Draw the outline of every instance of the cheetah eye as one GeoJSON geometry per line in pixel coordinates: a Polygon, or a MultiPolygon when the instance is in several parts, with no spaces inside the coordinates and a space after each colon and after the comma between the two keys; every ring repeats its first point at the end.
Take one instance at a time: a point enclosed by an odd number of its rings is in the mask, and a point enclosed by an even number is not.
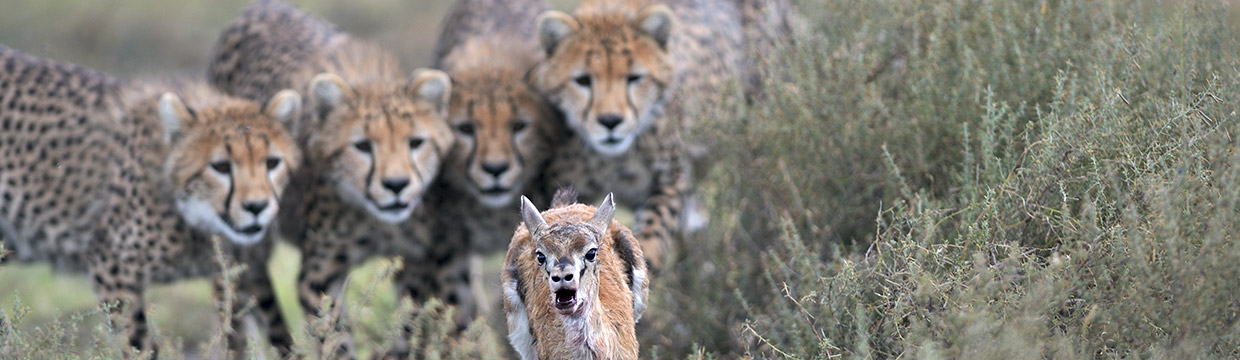
{"type": "Polygon", "coordinates": [[[362,140],[354,143],[353,146],[359,151],[369,154],[372,150],[372,146],[370,140],[362,140]]]}
{"type": "Polygon", "coordinates": [[[466,122],[461,124],[457,125],[457,131],[465,135],[473,135],[475,131],[475,127],[473,123],[466,122]]]}
{"type": "Polygon", "coordinates": [[[546,258],[544,254],[540,252],[536,252],[536,259],[539,265],[544,265],[546,262],[546,258]]]}
{"type": "Polygon", "coordinates": [[[591,83],[592,83],[591,78],[587,75],[583,75],[575,78],[574,80],[579,86],[586,87],[590,87],[591,83]]]}
{"type": "Polygon", "coordinates": [[[516,132],[520,132],[525,129],[526,129],[528,125],[525,121],[521,120],[516,120],[518,121],[514,121],[511,125],[511,128],[514,133],[516,132]]]}
{"type": "Polygon", "coordinates": [[[593,248],[588,251],[585,256],[585,259],[590,262],[594,262],[596,258],[597,248],[593,248]]]}
{"type": "Polygon", "coordinates": [[[269,171],[274,170],[281,164],[281,158],[271,157],[266,160],[266,165],[269,171]]]}
{"type": "Polygon", "coordinates": [[[229,174],[231,171],[231,165],[230,161],[226,160],[221,160],[210,163],[210,165],[213,170],[219,173],[224,174],[229,174]]]}
{"type": "Polygon", "coordinates": [[[425,141],[424,139],[420,138],[411,138],[409,141],[409,145],[410,149],[417,149],[421,147],[425,141]]]}
{"type": "Polygon", "coordinates": [[[634,84],[642,80],[644,76],[635,74],[633,75],[628,75],[627,80],[628,84],[634,84]]]}

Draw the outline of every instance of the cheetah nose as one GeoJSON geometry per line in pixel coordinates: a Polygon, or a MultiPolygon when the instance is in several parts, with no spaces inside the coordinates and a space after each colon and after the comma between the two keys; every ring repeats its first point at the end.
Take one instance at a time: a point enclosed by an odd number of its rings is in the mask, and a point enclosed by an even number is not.
{"type": "Polygon", "coordinates": [[[402,178],[400,179],[386,179],[382,181],[383,187],[388,189],[395,193],[400,193],[400,191],[409,185],[410,181],[406,178],[402,178]]]}
{"type": "Polygon", "coordinates": [[[482,165],[483,170],[493,176],[498,177],[509,169],[510,167],[509,163],[505,162],[497,163],[487,162],[482,165]]]}
{"type": "Polygon", "coordinates": [[[612,114],[605,114],[598,117],[597,121],[608,129],[613,129],[621,123],[623,119],[620,115],[612,114]]]}
{"type": "Polygon", "coordinates": [[[269,204],[267,200],[261,201],[252,201],[243,203],[242,206],[243,209],[255,215],[259,215],[262,211],[266,209],[269,204]]]}

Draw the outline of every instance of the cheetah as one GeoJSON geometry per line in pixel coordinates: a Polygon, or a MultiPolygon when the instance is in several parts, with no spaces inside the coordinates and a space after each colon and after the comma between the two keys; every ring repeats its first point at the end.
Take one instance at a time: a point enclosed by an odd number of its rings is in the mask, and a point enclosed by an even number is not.
{"type": "MultiPolygon", "coordinates": [[[[327,21],[279,1],[261,1],[247,8],[219,37],[207,75],[213,84],[226,92],[245,98],[260,98],[279,88],[288,87],[305,90],[307,107],[291,128],[306,153],[306,165],[295,175],[279,221],[280,234],[300,248],[303,258],[297,286],[300,304],[313,319],[324,295],[338,296],[348,270],[370,257],[381,255],[402,255],[404,266],[396,281],[416,301],[433,295],[468,310],[469,292],[467,259],[456,257],[468,244],[457,220],[432,217],[421,203],[426,195],[438,192],[434,185],[442,164],[455,140],[446,120],[452,85],[447,75],[439,70],[418,69],[410,77],[401,71],[397,59],[375,43],[353,37],[327,21]],[[431,237],[430,229],[442,229],[443,237],[431,237]]],[[[319,343],[319,351],[351,353],[351,342],[346,339],[338,344],[319,343]]]]}
{"type": "Polygon", "coordinates": [[[575,194],[571,190],[557,192],[551,209],[541,214],[529,200],[524,197],[521,212],[524,224],[516,230],[507,253],[502,277],[510,343],[523,359],[638,359],[638,349],[634,326],[643,316],[649,296],[649,285],[642,251],[631,231],[613,219],[615,208],[612,196],[608,195],[597,209],[575,203],[575,194]]]}
{"type": "Polygon", "coordinates": [[[564,141],[545,172],[544,194],[564,186],[574,187],[584,199],[593,200],[614,191],[617,202],[635,209],[637,237],[652,267],[657,270],[665,246],[673,234],[681,234],[698,226],[691,169],[694,156],[700,156],[700,146],[688,142],[687,131],[694,126],[693,113],[719,111],[746,78],[746,67],[742,55],[744,43],[741,15],[734,0],[668,0],[663,2],[590,0],[582,4],[572,16],[555,10],[542,13],[537,23],[538,37],[547,57],[531,71],[532,84],[559,109],[576,138],[564,141]]]}
{"type": "Polygon", "coordinates": [[[548,6],[541,1],[462,0],[455,3],[449,12],[436,47],[435,67],[446,70],[453,82],[448,121],[456,137],[456,145],[450,153],[443,169],[445,189],[434,213],[465,222],[474,252],[493,253],[503,251],[520,219],[514,208],[516,198],[541,174],[555,142],[565,136],[565,130],[554,109],[525,80],[525,75],[543,56],[534,37],[534,20],[548,6]]]}
{"type": "MultiPolygon", "coordinates": [[[[275,306],[265,266],[273,241],[263,241],[280,208],[278,200],[301,163],[301,153],[285,127],[300,111],[301,97],[293,90],[278,91],[263,106],[217,93],[204,84],[191,82],[125,82],[76,65],[44,59],[0,46],[0,210],[0,237],[13,253],[3,260],[51,262],[60,271],[88,274],[100,302],[109,304],[114,328],[128,340],[128,350],[155,351],[146,323],[144,290],[152,284],[220,274],[211,238],[219,235],[224,255],[247,267],[238,284],[238,303],[255,301],[264,315],[275,306]]],[[[279,316],[266,320],[282,328],[279,316]]]]}

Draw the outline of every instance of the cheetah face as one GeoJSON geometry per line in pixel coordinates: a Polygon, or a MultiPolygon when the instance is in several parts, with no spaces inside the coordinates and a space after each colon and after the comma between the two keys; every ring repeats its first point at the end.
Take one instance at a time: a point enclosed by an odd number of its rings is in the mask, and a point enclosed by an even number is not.
{"type": "Polygon", "coordinates": [[[545,274],[549,285],[550,293],[548,299],[553,308],[562,316],[580,316],[592,301],[597,301],[599,278],[599,269],[598,265],[601,240],[614,215],[614,203],[610,194],[599,207],[589,221],[558,224],[549,226],[528,199],[523,197],[522,214],[523,220],[532,237],[533,253],[527,255],[545,274]]]}
{"type": "Polygon", "coordinates": [[[311,115],[319,129],[312,134],[309,142],[316,162],[327,164],[326,172],[344,200],[364,209],[382,222],[394,223],[406,220],[418,204],[425,190],[438,174],[445,153],[450,149],[453,139],[445,120],[450,87],[446,74],[431,69],[416,72],[412,82],[398,86],[372,85],[349,86],[340,76],[328,73],[317,75],[311,83],[311,115]]]}
{"type": "Polygon", "coordinates": [[[202,231],[222,236],[237,245],[253,245],[262,239],[279,209],[279,197],[289,181],[290,172],[300,165],[300,153],[283,125],[298,115],[301,107],[300,95],[290,89],[277,94],[261,112],[254,104],[237,100],[227,101],[220,106],[191,109],[176,94],[166,93],[160,100],[158,111],[163,122],[169,143],[172,147],[171,155],[165,164],[165,171],[173,186],[177,208],[188,224],[202,231]]]}
{"type": "Polygon", "coordinates": [[[456,144],[452,153],[452,166],[448,176],[487,207],[498,208],[510,205],[520,192],[531,172],[527,164],[536,164],[547,155],[543,129],[546,121],[554,121],[551,110],[539,96],[516,76],[506,78],[497,76],[484,76],[454,83],[454,94],[451,100],[449,121],[456,136],[456,144]]]}
{"type": "Polygon", "coordinates": [[[632,18],[618,14],[601,14],[581,15],[576,18],[557,11],[549,11],[540,16],[538,24],[540,40],[548,58],[534,69],[534,85],[563,112],[567,124],[595,150],[604,155],[617,156],[626,152],[642,132],[651,125],[663,107],[673,72],[667,44],[672,26],[672,14],[666,6],[653,5],[632,18]]]}

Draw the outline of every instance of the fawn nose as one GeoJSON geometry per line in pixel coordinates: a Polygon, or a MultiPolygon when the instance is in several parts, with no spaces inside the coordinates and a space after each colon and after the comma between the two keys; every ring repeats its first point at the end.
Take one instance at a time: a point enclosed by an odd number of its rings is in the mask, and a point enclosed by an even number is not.
{"type": "Polygon", "coordinates": [[[614,129],[621,123],[623,119],[620,115],[612,114],[606,114],[598,116],[597,121],[608,129],[614,129]]]}
{"type": "Polygon", "coordinates": [[[382,180],[382,184],[384,188],[388,189],[394,193],[399,194],[402,189],[409,185],[410,181],[406,178],[402,178],[398,179],[386,179],[382,180]]]}
{"type": "Polygon", "coordinates": [[[550,272],[550,277],[552,285],[569,285],[574,283],[576,268],[567,257],[565,257],[560,259],[550,272]]]}
{"type": "Polygon", "coordinates": [[[254,201],[246,202],[242,204],[242,208],[247,211],[257,216],[268,206],[268,201],[263,200],[261,201],[254,201]]]}
{"type": "Polygon", "coordinates": [[[495,163],[491,162],[487,162],[482,165],[483,170],[488,173],[495,177],[498,177],[509,169],[510,167],[509,163],[505,162],[495,163]]]}

